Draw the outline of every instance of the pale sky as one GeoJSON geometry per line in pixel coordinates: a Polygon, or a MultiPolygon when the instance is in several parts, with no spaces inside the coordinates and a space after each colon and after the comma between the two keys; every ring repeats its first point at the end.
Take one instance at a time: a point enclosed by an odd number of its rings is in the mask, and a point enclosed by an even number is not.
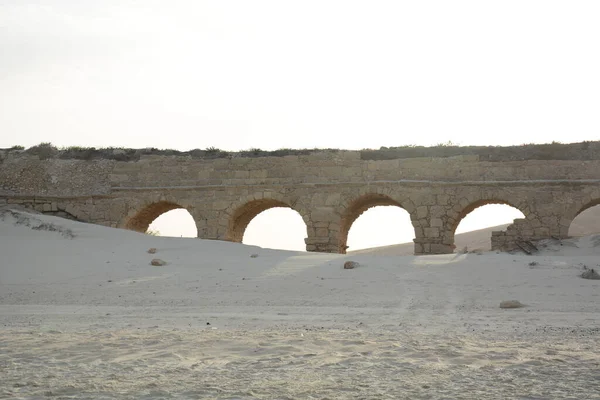
{"type": "MultiPolygon", "coordinates": [[[[58,146],[153,147],[184,150],[214,146],[226,150],[330,147],[356,149],[413,144],[428,145],[451,141],[463,145],[499,145],[596,140],[600,137],[600,2],[595,1],[299,1],[112,1],[58,0],[48,1],[0,0],[0,147],[51,142],[58,146]]],[[[477,219],[490,221],[495,211],[477,219]]]]}

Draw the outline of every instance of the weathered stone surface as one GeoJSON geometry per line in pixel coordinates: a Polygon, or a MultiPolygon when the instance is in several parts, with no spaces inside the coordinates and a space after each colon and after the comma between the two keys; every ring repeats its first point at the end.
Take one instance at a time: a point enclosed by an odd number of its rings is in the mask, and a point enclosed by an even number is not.
{"type": "MultiPolygon", "coordinates": [[[[262,211],[274,207],[289,207],[298,212],[306,224],[306,247],[308,251],[346,252],[348,232],[356,218],[371,207],[382,205],[402,206],[409,213],[415,234],[415,254],[436,254],[454,252],[454,233],[461,220],[474,209],[485,204],[509,204],[521,210],[527,218],[517,220],[504,231],[493,232],[492,249],[514,250],[518,241],[567,236],[570,222],[586,207],[600,203],[600,143],[593,143],[582,152],[552,150],[559,158],[543,159],[517,159],[496,156],[504,149],[492,148],[489,152],[455,154],[442,158],[422,157],[408,158],[403,150],[315,152],[293,154],[282,157],[248,157],[238,154],[229,158],[195,158],[188,155],[147,155],[141,150],[131,161],[118,161],[128,154],[113,154],[114,158],[85,160],[44,158],[24,153],[4,153],[0,170],[0,204],[17,204],[45,213],[103,225],[145,231],[152,220],[167,211],[177,208],[187,209],[195,220],[199,238],[240,241],[249,222],[262,211]]],[[[535,153],[549,148],[532,146],[529,155],[535,153]]]]}
{"type": "Polygon", "coordinates": [[[167,264],[165,261],[157,258],[151,260],[150,264],[154,266],[163,266],[167,264]]]}

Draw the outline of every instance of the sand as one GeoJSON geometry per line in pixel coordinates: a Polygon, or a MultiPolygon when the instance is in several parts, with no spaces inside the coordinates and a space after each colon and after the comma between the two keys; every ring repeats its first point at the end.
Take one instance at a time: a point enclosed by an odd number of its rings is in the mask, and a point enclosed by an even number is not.
{"type": "Polygon", "coordinates": [[[585,266],[595,268],[600,262],[600,235],[543,243],[539,255],[499,254],[493,252],[414,257],[367,254],[340,255],[285,252],[223,242],[155,237],[34,214],[3,211],[0,220],[0,398],[153,399],[173,398],[264,399],[497,399],[600,399],[600,355],[597,347],[599,338],[600,282],[579,277],[585,266]],[[526,306],[518,309],[500,309],[503,300],[518,300],[526,306]],[[342,268],[347,259],[361,264],[350,271],[342,268]],[[155,257],[167,261],[165,266],[149,265],[155,257]],[[147,254],[149,247],[158,249],[155,254],[147,254]]]}

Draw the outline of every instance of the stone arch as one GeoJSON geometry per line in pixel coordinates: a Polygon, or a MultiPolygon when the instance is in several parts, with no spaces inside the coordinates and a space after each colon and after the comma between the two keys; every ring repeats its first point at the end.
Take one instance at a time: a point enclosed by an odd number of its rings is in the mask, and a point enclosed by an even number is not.
{"type": "Polygon", "coordinates": [[[561,221],[561,236],[565,237],[569,236],[569,230],[575,218],[584,212],[593,207],[600,205],[600,193],[598,196],[591,199],[584,199],[584,201],[579,202],[576,206],[571,208],[566,214],[561,221]]]}
{"type": "Polygon", "coordinates": [[[245,231],[251,221],[259,214],[269,209],[279,207],[292,209],[300,214],[306,226],[308,236],[308,222],[307,214],[291,205],[294,203],[289,200],[271,193],[266,197],[262,194],[247,197],[244,201],[231,207],[227,224],[227,232],[224,240],[241,243],[243,239],[245,231]]]}
{"type": "Polygon", "coordinates": [[[575,217],[588,209],[597,205],[600,205],[600,197],[597,198],[592,200],[587,203],[579,208],[579,210],[575,213],[574,217],[575,217]]]}
{"type": "Polygon", "coordinates": [[[460,223],[466,216],[476,209],[483,206],[495,204],[503,205],[507,205],[516,209],[523,213],[523,215],[527,216],[527,210],[526,206],[502,199],[497,198],[493,198],[479,199],[469,204],[463,208],[460,212],[456,213],[449,218],[451,232],[454,234],[460,223]]]}
{"type": "Polygon", "coordinates": [[[412,207],[403,205],[398,201],[392,198],[389,194],[383,193],[365,193],[356,198],[345,205],[341,213],[340,230],[338,240],[338,252],[342,254],[346,254],[348,235],[351,227],[358,217],[370,208],[378,206],[394,206],[399,207],[407,211],[411,217],[411,221],[413,221],[413,230],[415,230],[415,237],[417,237],[417,232],[414,225],[415,218],[412,216],[414,215],[412,207]]]}
{"type": "Polygon", "coordinates": [[[499,197],[495,197],[483,198],[473,201],[462,207],[460,211],[455,212],[448,216],[448,224],[447,229],[444,234],[444,243],[445,243],[454,247],[455,241],[455,233],[461,221],[469,214],[477,208],[494,204],[507,205],[520,211],[527,218],[529,214],[529,209],[527,205],[510,201],[499,197]]]}
{"type": "Polygon", "coordinates": [[[124,225],[125,229],[133,230],[139,232],[146,232],[150,224],[161,215],[172,210],[186,208],[173,201],[163,200],[150,203],[140,208],[142,209],[127,219],[124,225]]]}

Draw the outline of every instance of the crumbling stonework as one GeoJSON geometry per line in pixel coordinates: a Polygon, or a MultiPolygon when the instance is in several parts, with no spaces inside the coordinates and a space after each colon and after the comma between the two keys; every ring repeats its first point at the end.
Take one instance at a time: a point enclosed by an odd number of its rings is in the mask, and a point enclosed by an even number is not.
{"type": "MultiPolygon", "coordinates": [[[[261,212],[273,207],[289,207],[298,212],[306,224],[306,246],[309,251],[345,253],[348,230],[360,214],[376,205],[393,205],[405,209],[410,215],[415,234],[415,254],[433,254],[448,253],[454,251],[454,233],[460,221],[477,207],[495,203],[511,205],[522,212],[526,218],[517,220],[504,231],[492,234],[493,249],[512,250],[517,241],[567,236],[570,223],[584,209],[600,203],[600,161],[595,150],[587,158],[548,160],[484,161],[472,154],[441,158],[426,158],[366,159],[359,151],[325,152],[273,157],[246,157],[198,159],[188,155],[141,155],[134,161],[119,161],[111,159],[80,160],[55,158],[44,159],[21,152],[2,153],[0,159],[0,203],[19,204],[42,212],[108,226],[125,228],[143,232],[154,219],[164,212],[177,208],[186,208],[195,220],[200,238],[241,242],[248,223],[261,212]]],[[[382,158],[390,158],[388,150],[382,158]]]]}

